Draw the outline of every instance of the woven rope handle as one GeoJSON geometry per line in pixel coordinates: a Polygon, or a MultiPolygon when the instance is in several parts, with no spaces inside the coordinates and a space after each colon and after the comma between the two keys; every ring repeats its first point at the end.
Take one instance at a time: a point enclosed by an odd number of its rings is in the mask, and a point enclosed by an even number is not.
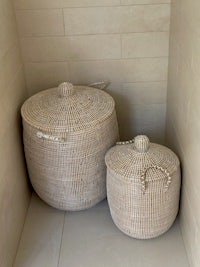
{"type": "Polygon", "coordinates": [[[107,88],[110,84],[110,82],[101,81],[99,82],[95,82],[88,85],[88,86],[92,87],[102,90],[108,89],[107,88]]]}
{"type": "Polygon", "coordinates": [[[36,136],[41,139],[44,139],[54,141],[62,142],[67,141],[63,138],[56,137],[48,134],[45,134],[39,131],[40,132],[37,132],[36,136]]]}
{"type": "Polygon", "coordinates": [[[169,172],[165,169],[160,166],[154,165],[153,165],[149,167],[144,170],[141,175],[140,179],[142,186],[142,190],[144,194],[146,190],[146,175],[148,170],[150,169],[154,169],[159,170],[164,173],[166,174],[167,178],[167,182],[165,186],[165,192],[167,191],[171,183],[171,179],[172,180],[169,172]]]}
{"type": "Polygon", "coordinates": [[[134,139],[127,141],[121,141],[116,143],[116,145],[121,145],[130,144],[134,143],[134,139]]]}

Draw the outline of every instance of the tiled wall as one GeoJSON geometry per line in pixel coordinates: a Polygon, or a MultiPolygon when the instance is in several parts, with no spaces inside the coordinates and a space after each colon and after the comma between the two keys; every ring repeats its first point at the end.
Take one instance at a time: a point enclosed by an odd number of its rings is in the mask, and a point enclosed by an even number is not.
{"type": "Polygon", "coordinates": [[[24,77],[22,61],[20,56],[15,17],[14,13],[14,9],[9,0],[0,0],[0,86],[0,266],[5,267],[11,267],[16,251],[29,202],[30,193],[28,189],[21,141],[20,120],[19,111],[21,104],[27,96],[24,77]]]}
{"type": "Polygon", "coordinates": [[[14,0],[15,4],[18,26],[28,89],[30,95],[47,88],[57,86],[60,82],[68,80],[76,84],[86,84],[103,80],[112,82],[108,91],[115,97],[120,125],[122,139],[132,138],[135,133],[147,133],[154,141],[163,142],[165,127],[166,87],[168,60],[168,39],[170,8],[170,0],[60,0],[14,0]]]}
{"type": "Polygon", "coordinates": [[[172,0],[172,6],[170,48],[168,97],[167,120],[167,136],[168,144],[177,151],[182,161],[183,179],[181,214],[181,225],[183,236],[191,267],[200,267],[200,180],[199,176],[200,156],[200,79],[200,0],[189,1],[183,0],[172,0]]]}

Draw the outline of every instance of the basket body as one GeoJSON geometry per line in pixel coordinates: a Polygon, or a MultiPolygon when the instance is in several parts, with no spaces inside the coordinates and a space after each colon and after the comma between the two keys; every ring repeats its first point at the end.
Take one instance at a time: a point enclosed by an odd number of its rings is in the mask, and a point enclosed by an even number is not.
{"type": "Polygon", "coordinates": [[[23,132],[25,155],[30,179],[34,189],[37,193],[45,202],[54,207],[63,210],[82,210],[91,207],[101,201],[106,197],[106,168],[104,160],[105,155],[108,149],[115,144],[118,139],[118,127],[115,110],[113,107],[112,113],[107,118],[102,121],[101,120],[92,127],[86,127],[83,129],[75,131],[65,131],[55,127],[43,130],[33,125],[23,117],[23,132]]]}
{"type": "MultiPolygon", "coordinates": [[[[169,186],[166,189],[167,180],[167,174],[158,168],[148,168],[148,162],[145,162],[146,155],[143,153],[139,153],[139,157],[144,159],[142,165],[140,160],[135,160],[135,166],[133,163],[132,168],[135,168],[133,175],[127,175],[126,168],[119,174],[109,161],[115,159],[108,154],[106,155],[107,169],[107,196],[112,218],[117,227],[126,234],[132,237],[140,239],[147,239],[156,237],[166,232],[172,225],[177,215],[179,208],[180,180],[180,171],[179,162],[174,154],[171,154],[172,163],[173,167],[168,167],[171,181],[169,186]],[[146,182],[145,190],[143,190],[141,176],[145,168],[148,169],[145,176],[146,182]],[[173,161],[173,156],[176,159],[173,161]],[[124,177],[122,174],[124,170],[124,177]]],[[[166,163],[163,155],[162,162],[163,165],[167,165],[171,162],[166,163]]],[[[160,151],[165,148],[159,145],[160,151]]],[[[167,154],[171,153],[168,149],[167,154]]],[[[156,161],[155,157],[152,161],[156,161]]],[[[116,156],[116,161],[118,160],[116,156]]]]}

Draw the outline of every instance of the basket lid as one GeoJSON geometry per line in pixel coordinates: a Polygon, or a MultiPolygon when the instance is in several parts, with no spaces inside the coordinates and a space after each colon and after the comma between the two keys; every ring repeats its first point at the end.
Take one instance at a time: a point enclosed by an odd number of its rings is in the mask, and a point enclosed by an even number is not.
{"type": "Polygon", "coordinates": [[[33,96],[26,100],[22,107],[21,112],[23,119],[29,124],[41,130],[65,132],[74,132],[83,130],[94,126],[107,119],[113,112],[115,103],[112,97],[108,94],[98,89],[84,86],[74,86],[70,83],[66,82],[61,84],[56,88],[45,90],[33,96]]]}
{"type": "Polygon", "coordinates": [[[112,171],[118,175],[128,179],[143,179],[148,169],[152,169],[151,171],[154,177],[147,177],[147,180],[154,180],[163,179],[164,177],[162,173],[163,172],[169,177],[179,166],[179,159],[171,150],[164,146],[150,142],[147,136],[143,135],[139,135],[134,138],[133,143],[123,142],[119,145],[112,148],[108,151],[105,158],[107,167],[112,171]],[[156,170],[162,171],[160,172],[156,170]]]}

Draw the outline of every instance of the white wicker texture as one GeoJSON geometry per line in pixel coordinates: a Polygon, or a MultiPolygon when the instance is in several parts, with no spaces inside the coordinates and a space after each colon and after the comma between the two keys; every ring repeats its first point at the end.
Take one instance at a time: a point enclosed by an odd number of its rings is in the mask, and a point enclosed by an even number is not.
{"type": "Polygon", "coordinates": [[[173,223],[177,215],[179,207],[180,181],[180,164],[176,155],[169,149],[161,145],[150,143],[146,136],[136,136],[134,144],[117,145],[109,150],[106,155],[107,175],[107,196],[112,218],[117,227],[123,232],[128,235],[140,239],[147,239],[156,237],[167,231],[173,223]]]}
{"type": "Polygon", "coordinates": [[[24,135],[24,143],[26,159],[31,182],[38,195],[46,202],[53,207],[64,210],[82,210],[93,206],[106,197],[106,168],[104,160],[105,154],[110,147],[118,140],[118,126],[116,117],[114,101],[109,95],[100,90],[92,88],[79,86],[75,87],[68,83],[64,83],[57,88],[46,90],[32,97],[25,102],[21,111],[23,119],[24,135]]]}

